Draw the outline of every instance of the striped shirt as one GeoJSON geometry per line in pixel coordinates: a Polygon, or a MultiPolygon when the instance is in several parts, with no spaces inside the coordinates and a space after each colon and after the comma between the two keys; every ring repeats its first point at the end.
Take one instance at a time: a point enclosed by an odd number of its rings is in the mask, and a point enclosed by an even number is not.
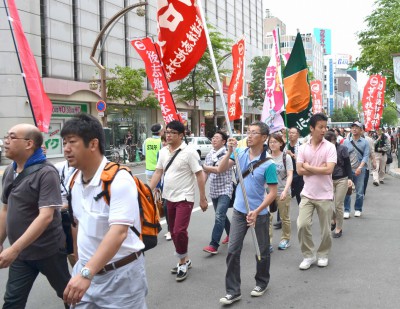
{"type": "MultiPolygon", "coordinates": [[[[230,167],[227,171],[218,174],[214,173],[210,173],[208,177],[210,181],[210,198],[217,198],[222,195],[226,195],[230,198],[232,197],[232,193],[233,189],[232,184],[232,170],[230,167]]],[[[212,149],[205,159],[205,165],[210,166],[218,166],[218,162],[222,160],[222,159],[226,154],[226,148],[221,151],[216,150],[212,149]]]]}

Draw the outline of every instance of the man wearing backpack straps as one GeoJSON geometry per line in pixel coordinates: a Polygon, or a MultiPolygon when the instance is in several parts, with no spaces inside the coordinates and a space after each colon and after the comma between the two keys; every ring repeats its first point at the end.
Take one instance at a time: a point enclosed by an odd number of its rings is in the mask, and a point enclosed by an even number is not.
{"type": "MultiPolygon", "coordinates": [[[[344,144],[348,149],[349,154],[352,168],[353,177],[353,181],[355,185],[356,190],[356,197],[354,207],[355,211],[354,216],[356,217],[360,217],[362,213],[363,208],[364,194],[364,182],[366,170],[368,163],[370,152],[369,145],[367,141],[361,136],[362,128],[362,124],[358,121],[356,121],[351,124],[351,128],[352,136],[345,139],[344,144]]],[[[344,202],[344,218],[347,219],[350,217],[351,201],[351,195],[346,195],[344,202]]]]}
{"type": "Polygon", "coordinates": [[[176,281],[182,281],[186,279],[191,262],[188,256],[188,233],[187,231],[194,203],[195,195],[195,185],[196,177],[200,195],[200,206],[204,212],[208,208],[208,203],[205,194],[205,181],[202,169],[200,158],[196,150],[191,146],[186,144],[183,140],[185,130],[183,124],[178,121],[172,121],[166,125],[166,140],[168,145],[160,150],[156,170],[151,180],[150,187],[153,191],[164,173],[164,182],[162,195],[167,201],[167,210],[171,235],[179,262],[177,266],[171,269],[171,273],[176,274],[176,281]]]}
{"type": "Polygon", "coordinates": [[[65,237],[62,227],[59,209],[62,205],[59,183],[59,177],[55,168],[47,160],[42,150],[43,136],[37,128],[29,124],[19,124],[10,129],[4,139],[6,157],[14,161],[6,170],[2,178],[3,191],[2,198],[3,206],[0,212],[0,269],[9,267],[9,273],[4,300],[3,308],[25,308],[29,293],[39,272],[46,276],[48,281],[56,292],[58,297],[62,298],[64,290],[70,278],[65,249],[65,237]],[[2,248],[7,236],[11,247],[2,248]]]}
{"type": "MultiPolygon", "coordinates": [[[[278,182],[276,169],[276,165],[272,159],[267,157],[265,142],[269,134],[269,128],[264,122],[256,121],[249,126],[247,133],[248,138],[247,140],[248,148],[236,149],[237,153],[238,159],[243,175],[244,184],[247,195],[250,211],[248,214],[245,206],[243,193],[240,185],[237,186],[229,238],[228,253],[226,260],[227,270],[225,279],[226,291],[226,296],[220,299],[220,303],[228,305],[241,299],[240,257],[243,246],[243,242],[249,226],[254,224],[261,256],[260,261],[256,256],[256,272],[255,276],[256,284],[250,294],[254,297],[262,296],[265,292],[269,283],[270,273],[269,229],[268,229],[270,217],[267,208],[275,199],[277,195],[277,186],[278,182]],[[265,185],[268,185],[269,193],[265,194],[265,185]]],[[[237,146],[237,140],[231,137],[228,141],[228,151],[218,165],[217,172],[222,172],[230,168],[235,164],[233,152],[233,148],[237,146]]]]}
{"type": "Polygon", "coordinates": [[[72,277],[64,292],[64,300],[77,308],[146,308],[147,282],[143,255],[141,251],[145,246],[139,238],[129,227],[133,226],[141,232],[139,208],[137,201],[138,192],[132,176],[125,170],[118,171],[110,185],[110,201],[108,205],[104,198],[95,199],[103,190],[101,176],[108,160],[104,156],[105,139],[103,129],[99,121],[91,115],[81,114],[67,121],[61,131],[65,156],[71,166],[79,170],[73,176],[74,184],[70,193],[71,208],[73,215],[77,222],[77,234],[78,260],[73,269],[72,277]]]}

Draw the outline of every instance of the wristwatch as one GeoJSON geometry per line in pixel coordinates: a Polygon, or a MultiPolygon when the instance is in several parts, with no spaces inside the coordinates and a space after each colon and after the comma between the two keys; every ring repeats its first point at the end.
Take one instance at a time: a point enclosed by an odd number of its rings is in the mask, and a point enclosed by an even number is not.
{"type": "Polygon", "coordinates": [[[83,267],[80,272],[81,276],[86,279],[91,280],[93,277],[89,268],[85,267],[83,267]]]}

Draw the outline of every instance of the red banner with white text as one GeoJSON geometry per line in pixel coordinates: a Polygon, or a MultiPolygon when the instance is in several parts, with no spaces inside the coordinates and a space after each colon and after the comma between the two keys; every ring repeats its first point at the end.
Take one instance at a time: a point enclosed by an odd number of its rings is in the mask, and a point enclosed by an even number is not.
{"type": "Polygon", "coordinates": [[[379,83],[377,88],[376,103],[375,116],[372,124],[373,124],[376,131],[380,126],[380,124],[382,117],[384,106],[384,96],[386,85],[386,78],[383,76],[379,75],[379,83]]]}
{"type": "Polygon", "coordinates": [[[11,21],[17,45],[17,52],[19,55],[20,60],[28,94],[30,99],[30,103],[35,121],[38,128],[41,132],[48,133],[52,111],[52,103],[45,92],[37,65],[35,59],[28,42],[25,36],[21,21],[14,0],[8,0],[8,6],[9,8],[11,21]]]}
{"type": "Polygon", "coordinates": [[[228,111],[229,121],[240,119],[242,115],[242,111],[240,101],[243,91],[243,76],[245,49],[245,44],[244,39],[242,39],[232,46],[233,70],[231,81],[229,87],[227,96],[228,106],[228,111]]]}
{"type": "Polygon", "coordinates": [[[386,83],[386,79],[380,75],[372,75],[369,79],[364,88],[362,100],[362,103],[364,114],[365,130],[368,131],[375,130],[379,128],[381,116],[382,116],[384,100],[384,92],[386,83]]]}
{"type": "Polygon", "coordinates": [[[132,45],[144,61],[146,70],[147,76],[153,88],[155,95],[158,100],[160,104],[162,115],[165,123],[167,124],[173,120],[177,120],[182,121],[177,111],[165,77],[162,65],[157,52],[156,47],[152,40],[149,38],[145,38],[130,41],[132,45]]]}
{"type": "Polygon", "coordinates": [[[322,82],[319,80],[314,80],[310,82],[310,86],[312,98],[312,104],[313,114],[319,113],[323,112],[322,97],[322,82]]]}
{"type": "Polygon", "coordinates": [[[186,77],[198,62],[206,50],[207,44],[204,28],[198,6],[195,4],[195,0],[158,0],[158,7],[157,15],[158,27],[158,44],[160,48],[162,61],[164,65],[168,82],[180,80],[186,77]]]}

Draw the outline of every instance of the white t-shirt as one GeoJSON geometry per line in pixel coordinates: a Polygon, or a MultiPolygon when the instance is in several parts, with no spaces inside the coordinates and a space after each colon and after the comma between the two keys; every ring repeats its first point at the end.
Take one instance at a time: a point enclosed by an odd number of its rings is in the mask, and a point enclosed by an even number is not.
{"type": "Polygon", "coordinates": [[[3,142],[0,138],[0,153],[2,150],[3,142]]]}
{"type": "Polygon", "coordinates": [[[156,169],[163,169],[164,171],[169,162],[178,149],[182,149],[175,158],[172,164],[164,175],[164,181],[162,197],[172,202],[186,201],[190,202],[194,202],[195,192],[195,179],[196,181],[195,173],[202,171],[201,161],[198,153],[191,145],[187,145],[183,141],[179,148],[172,153],[169,150],[169,146],[162,148],[159,153],[159,160],[158,158],[156,169]]]}
{"type": "MultiPolygon", "coordinates": [[[[131,175],[125,171],[119,171],[112,182],[110,190],[111,198],[110,205],[107,205],[103,197],[97,201],[93,200],[102,190],[102,182],[100,178],[102,172],[108,160],[104,157],[95,175],[89,184],[84,188],[82,183],[81,172],[79,171],[75,179],[75,183],[72,189],[72,204],[74,215],[79,222],[77,243],[78,247],[79,257],[85,264],[94,254],[108,231],[110,226],[116,224],[134,226],[140,232],[141,230],[139,208],[137,200],[137,189],[134,181],[131,175]]],[[[129,227],[127,237],[116,254],[109,262],[110,264],[144,248],[144,244],[129,227]]]]}

